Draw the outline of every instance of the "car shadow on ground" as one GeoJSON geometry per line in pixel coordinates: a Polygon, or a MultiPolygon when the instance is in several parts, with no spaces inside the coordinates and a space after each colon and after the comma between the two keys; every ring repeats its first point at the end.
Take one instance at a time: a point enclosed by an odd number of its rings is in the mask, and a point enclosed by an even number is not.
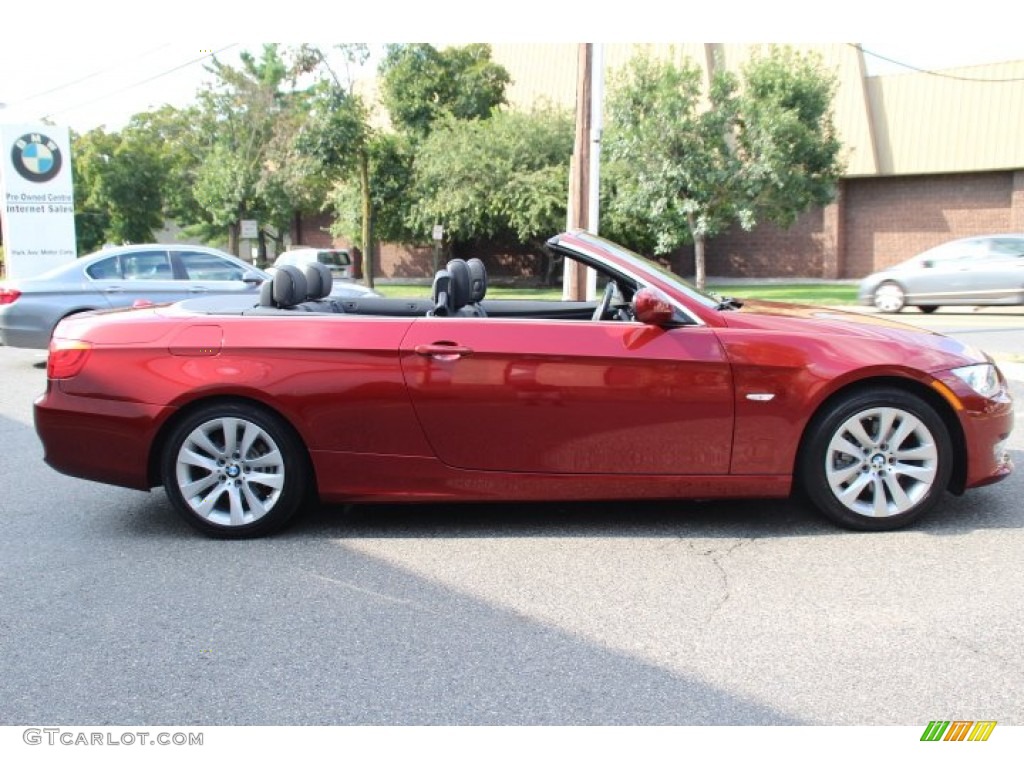
{"type": "MultiPolygon", "coordinates": [[[[800,500],[753,500],[669,501],[622,501],[559,503],[415,504],[316,505],[308,509],[280,535],[292,537],[406,538],[465,537],[635,537],[758,538],[847,535],[878,535],[839,528],[800,500]]],[[[960,535],[979,530],[1024,527],[1024,513],[1014,501],[1024,492],[1024,481],[1018,473],[999,484],[969,491],[960,497],[948,493],[928,515],[905,529],[939,536],[960,535]]],[[[1011,451],[1016,466],[1024,466],[1024,451],[1011,451]]]]}

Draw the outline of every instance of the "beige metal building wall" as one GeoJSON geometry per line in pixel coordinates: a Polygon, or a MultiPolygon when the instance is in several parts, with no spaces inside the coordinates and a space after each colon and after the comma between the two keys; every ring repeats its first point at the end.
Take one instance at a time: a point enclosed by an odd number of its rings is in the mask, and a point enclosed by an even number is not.
{"type": "Polygon", "coordinates": [[[1024,65],[1022,61],[947,70],[935,74],[919,73],[868,78],[866,82],[872,126],[879,149],[879,175],[893,175],[962,172],[1024,168],[1024,65]]]}

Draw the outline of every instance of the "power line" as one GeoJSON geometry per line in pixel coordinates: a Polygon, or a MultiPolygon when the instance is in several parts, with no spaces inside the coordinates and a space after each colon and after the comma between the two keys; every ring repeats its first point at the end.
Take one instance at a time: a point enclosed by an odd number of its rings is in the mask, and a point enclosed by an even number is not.
{"type": "Polygon", "coordinates": [[[899,61],[865,49],[859,44],[849,44],[862,53],[923,74],[958,81],[984,83],[1003,83],[1024,82],[1024,77],[1018,78],[989,78],[971,77],[955,75],[945,72],[925,69],[899,61]]]}
{"type": "Polygon", "coordinates": [[[148,51],[131,58],[126,61],[122,61],[108,67],[100,69],[77,79],[35,94],[30,95],[8,106],[20,106],[26,102],[40,98],[79,84],[98,76],[123,67],[127,63],[141,59],[151,55],[162,49],[169,47],[171,43],[166,43],[156,48],[148,51]]]}
{"type": "Polygon", "coordinates": [[[239,45],[239,43],[233,43],[219,49],[154,75],[98,97],[66,108],[55,110],[46,115],[42,119],[50,118],[54,115],[76,110],[96,103],[149,83],[178,71],[215,56],[239,45]]]}

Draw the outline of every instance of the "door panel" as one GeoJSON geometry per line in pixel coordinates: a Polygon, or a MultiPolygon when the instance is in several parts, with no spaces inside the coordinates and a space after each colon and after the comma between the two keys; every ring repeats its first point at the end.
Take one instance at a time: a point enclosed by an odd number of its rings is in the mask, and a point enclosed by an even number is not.
{"type": "Polygon", "coordinates": [[[434,451],[446,465],[468,469],[556,473],[669,474],[725,474],[729,467],[733,412],[732,383],[729,365],[713,332],[701,326],[665,330],[633,323],[472,318],[427,318],[416,321],[402,343],[402,367],[418,418],[434,451]]]}

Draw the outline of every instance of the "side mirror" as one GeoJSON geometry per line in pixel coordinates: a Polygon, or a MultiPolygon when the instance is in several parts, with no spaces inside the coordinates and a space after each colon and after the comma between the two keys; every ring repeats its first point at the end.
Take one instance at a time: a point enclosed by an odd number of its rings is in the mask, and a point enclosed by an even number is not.
{"type": "Polygon", "coordinates": [[[671,324],[675,316],[674,308],[664,294],[653,288],[645,287],[637,291],[633,297],[632,306],[635,319],[645,325],[662,326],[671,324]]]}

